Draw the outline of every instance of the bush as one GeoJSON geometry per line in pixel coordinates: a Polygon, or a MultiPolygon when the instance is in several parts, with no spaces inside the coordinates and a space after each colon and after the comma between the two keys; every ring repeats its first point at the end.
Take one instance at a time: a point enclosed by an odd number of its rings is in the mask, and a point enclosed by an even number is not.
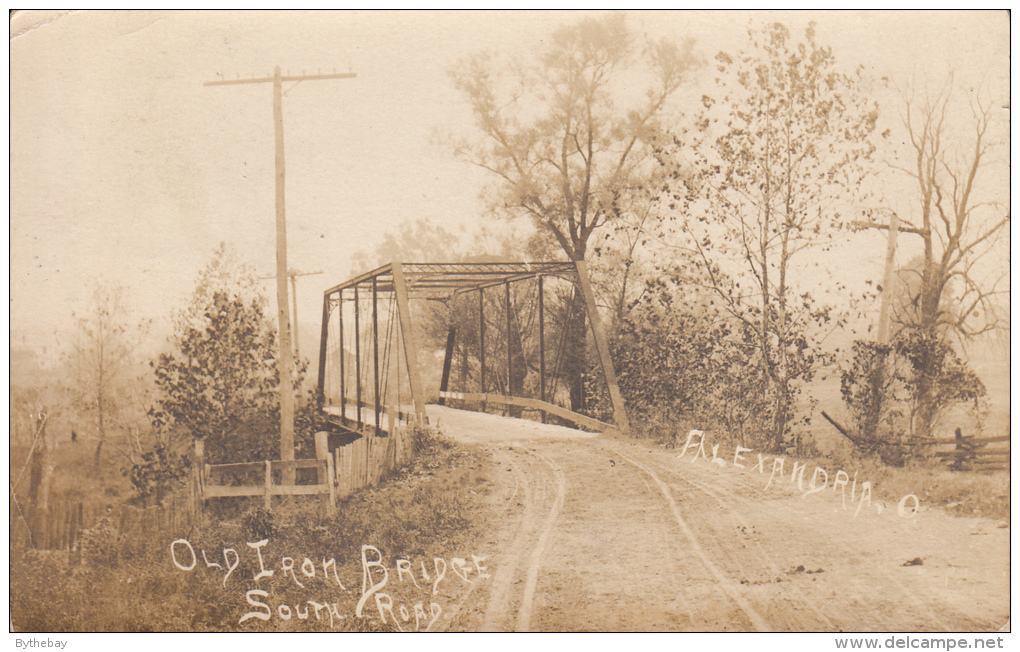
{"type": "Polygon", "coordinates": [[[860,451],[866,454],[879,454],[887,462],[901,463],[902,436],[909,433],[916,437],[930,437],[938,424],[954,406],[973,404],[978,411],[982,410],[986,390],[982,382],[957,355],[950,344],[927,336],[912,328],[899,334],[890,346],[860,339],[854,343],[850,367],[841,373],[841,394],[851,416],[854,433],[850,438],[860,451]]]}
{"type": "Polygon", "coordinates": [[[650,280],[641,299],[630,307],[610,347],[621,390],[629,408],[654,428],[656,424],[697,423],[697,428],[704,430],[717,429],[737,444],[768,449],[772,443],[766,440],[775,406],[770,394],[768,380],[757,361],[754,336],[746,327],[733,321],[711,306],[691,306],[681,297],[677,279],[650,280]]]}
{"type": "Polygon", "coordinates": [[[277,532],[274,524],[276,516],[272,510],[268,510],[262,507],[251,507],[241,515],[241,523],[242,531],[249,541],[255,542],[264,539],[269,539],[277,532]]]}

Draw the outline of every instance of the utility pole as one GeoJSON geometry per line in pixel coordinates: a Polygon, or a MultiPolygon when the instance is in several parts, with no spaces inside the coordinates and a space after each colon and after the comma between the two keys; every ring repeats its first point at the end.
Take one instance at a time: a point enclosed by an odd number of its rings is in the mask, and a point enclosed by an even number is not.
{"type": "Polygon", "coordinates": [[[885,345],[889,344],[890,330],[890,309],[894,271],[895,257],[899,224],[898,216],[894,211],[890,218],[888,229],[888,235],[884,277],[882,292],[878,330],[878,344],[885,345]]]}
{"type": "MultiPolygon", "coordinates": [[[[276,66],[272,77],[204,82],[205,86],[272,83],[275,140],[276,234],[276,267],[278,311],[280,336],[279,340],[280,382],[279,388],[280,402],[280,447],[281,459],[287,461],[294,459],[294,400],[293,389],[294,365],[288,304],[285,199],[284,139],[282,109],[282,82],[287,81],[301,81],[354,78],[357,74],[353,73],[282,76],[280,67],[276,66]]],[[[295,473],[292,469],[284,474],[284,484],[294,484],[295,473]]]]}
{"type": "Polygon", "coordinates": [[[890,338],[891,306],[898,232],[904,231],[921,235],[921,230],[909,225],[904,229],[900,225],[898,214],[894,211],[890,211],[889,224],[883,224],[876,222],[854,221],[853,226],[859,229],[867,228],[888,230],[887,249],[886,254],[877,337],[877,342],[883,345],[888,344],[890,338]]]}
{"type": "MultiPolygon", "coordinates": [[[[859,228],[888,229],[888,234],[883,283],[881,291],[880,308],[877,337],[877,344],[886,347],[889,343],[890,337],[891,307],[895,269],[895,258],[897,243],[897,237],[900,230],[899,217],[895,211],[890,211],[889,223],[886,225],[873,222],[866,223],[860,222],[854,224],[859,228]]],[[[888,355],[882,359],[877,371],[877,376],[871,381],[875,383],[875,389],[880,392],[884,392],[886,379],[888,372],[888,355]]],[[[867,437],[876,437],[878,425],[877,419],[869,428],[873,431],[864,433],[867,437]]],[[[917,230],[908,226],[907,231],[917,232],[917,230]]],[[[899,443],[904,442],[902,433],[899,437],[899,443]]],[[[877,408],[881,415],[881,403],[877,408]]],[[[883,396],[882,402],[886,401],[883,396]]]]}
{"type": "MultiPolygon", "coordinates": [[[[299,346],[300,342],[299,337],[299,326],[297,310],[298,305],[296,288],[296,277],[310,275],[319,275],[324,273],[323,271],[309,272],[297,272],[292,269],[287,274],[291,282],[292,306],[292,317],[294,336],[294,357],[300,359],[300,355],[299,346]]],[[[260,277],[260,280],[269,280],[276,279],[276,276],[269,276],[265,277],[260,277]]]]}

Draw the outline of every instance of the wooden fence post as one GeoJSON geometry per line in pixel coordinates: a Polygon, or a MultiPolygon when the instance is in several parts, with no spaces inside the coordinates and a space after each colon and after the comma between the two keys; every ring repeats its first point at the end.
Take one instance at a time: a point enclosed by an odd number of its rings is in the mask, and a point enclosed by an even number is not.
{"type": "Polygon", "coordinates": [[[264,507],[267,511],[271,509],[271,495],[272,479],[271,462],[268,460],[265,461],[265,488],[264,507]]]}
{"type": "Polygon", "coordinates": [[[328,437],[329,433],[325,431],[320,431],[315,433],[314,438],[315,443],[316,457],[322,464],[319,469],[318,474],[318,484],[323,484],[327,485],[327,491],[324,497],[328,498],[330,514],[335,507],[335,480],[332,461],[328,447],[328,437]]]}
{"type": "Polygon", "coordinates": [[[205,478],[206,468],[204,454],[204,439],[196,439],[194,443],[195,453],[195,461],[193,471],[193,494],[194,508],[197,513],[201,513],[204,506],[205,492],[205,478]]]}
{"type": "Polygon", "coordinates": [[[315,433],[314,438],[316,459],[323,460],[329,458],[328,443],[328,432],[320,431],[315,433]]]}
{"type": "Polygon", "coordinates": [[[335,512],[336,506],[336,488],[334,480],[335,474],[334,466],[332,457],[327,455],[325,462],[327,479],[329,504],[329,514],[331,515],[335,512]]]}

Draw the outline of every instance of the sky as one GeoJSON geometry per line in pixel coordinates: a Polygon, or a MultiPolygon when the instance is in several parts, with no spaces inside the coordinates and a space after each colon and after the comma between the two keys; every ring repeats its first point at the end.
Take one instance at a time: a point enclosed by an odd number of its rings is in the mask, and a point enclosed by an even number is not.
{"type": "MultiPolygon", "coordinates": [[[[578,12],[261,12],[28,11],[10,21],[10,322],[12,335],[39,341],[69,326],[92,282],[124,285],[134,314],[167,324],[172,311],[182,306],[220,241],[226,241],[264,276],[275,274],[274,144],[271,84],[205,87],[202,82],[241,77],[267,77],[278,64],[285,73],[356,72],[357,78],[285,84],[283,102],[287,179],[288,258],[292,270],[324,273],[298,280],[300,323],[317,323],[323,290],[347,279],[355,253],[373,250],[383,238],[408,220],[425,219],[467,235],[485,221],[486,173],[454,158],[449,137],[470,134],[472,115],[447,74],[463,58],[486,48],[521,57],[538,50],[556,27],[578,18],[578,12]]],[[[927,73],[937,80],[948,69],[1001,104],[1008,104],[1009,20],[1005,12],[794,12],[630,12],[630,27],[651,37],[694,37],[703,56],[740,48],[749,26],[780,18],[798,33],[811,19],[818,22],[818,40],[832,45],[838,61],[862,64],[869,75],[903,81],[927,73]]],[[[875,234],[858,239],[852,266],[875,278],[881,274],[885,237],[875,234]]]]}

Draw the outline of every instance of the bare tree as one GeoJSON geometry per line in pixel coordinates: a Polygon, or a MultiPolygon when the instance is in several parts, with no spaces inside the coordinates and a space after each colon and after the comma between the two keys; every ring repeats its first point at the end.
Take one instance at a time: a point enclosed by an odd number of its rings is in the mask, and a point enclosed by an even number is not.
{"type": "Polygon", "coordinates": [[[914,87],[903,92],[903,120],[909,139],[909,152],[892,165],[912,178],[916,186],[920,215],[919,222],[900,218],[899,231],[919,237],[923,245],[922,259],[904,271],[915,276],[903,280],[908,293],[894,316],[902,331],[910,332],[930,352],[917,351],[919,365],[914,390],[914,434],[929,436],[939,411],[936,389],[940,356],[934,353],[948,346],[953,335],[964,342],[981,334],[1004,327],[1008,329],[1008,320],[995,299],[1008,292],[1008,268],[987,275],[987,256],[1009,240],[1009,209],[994,198],[997,191],[982,184],[982,178],[997,161],[993,153],[999,142],[989,130],[993,127],[993,103],[968,97],[966,125],[960,130],[956,112],[958,104],[952,75],[935,94],[919,96],[914,87]]]}
{"type": "Polygon", "coordinates": [[[995,296],[1007,293],[1008,271],[989,282],[974,273],[976,264],[1008,235],[1009,213],[1000,201],[981,199],[980,177],[990,163],[989,156],[996,144],[989,141],[989,129],[992,117],[992,102],[969,100],[969,134],[957,133],[950,128],[953,105],[953,82],[951,77],[934,97],[918,98],[913,90],[904,93],[904,123],[910,138],[911,160],[892,164],[915,180],[920,207],[920,224],[901,218],[899,230],[919,237],[923,243],[923,263],[913,272],[921,277],[917,289],[901,309],[896,319],[904,326],[920,329],[928,334],[952,331],[964,338],[970,338],[1002,326],[1006,322],[994,302],[995,296]],[[948,309],[946,299],[951,291],[954,306],[948,309]]]}
{"type": "Polygon", "coordinates": [[[74,374],[74,406],[79,420],[88,431],[88,435],[97,441],[95,452],[95,467],[99,467],[103,447],[112,428],[123,426],[128,406],[139,407],[129,399],[132,395],[131,381],[134,362],[133,355],[148,324],[129,324],[123,300],[123,288],[97,284],[92,288],[84,314],[76,314],[77,327],[71,353],[71,361],[74,374]]]}

